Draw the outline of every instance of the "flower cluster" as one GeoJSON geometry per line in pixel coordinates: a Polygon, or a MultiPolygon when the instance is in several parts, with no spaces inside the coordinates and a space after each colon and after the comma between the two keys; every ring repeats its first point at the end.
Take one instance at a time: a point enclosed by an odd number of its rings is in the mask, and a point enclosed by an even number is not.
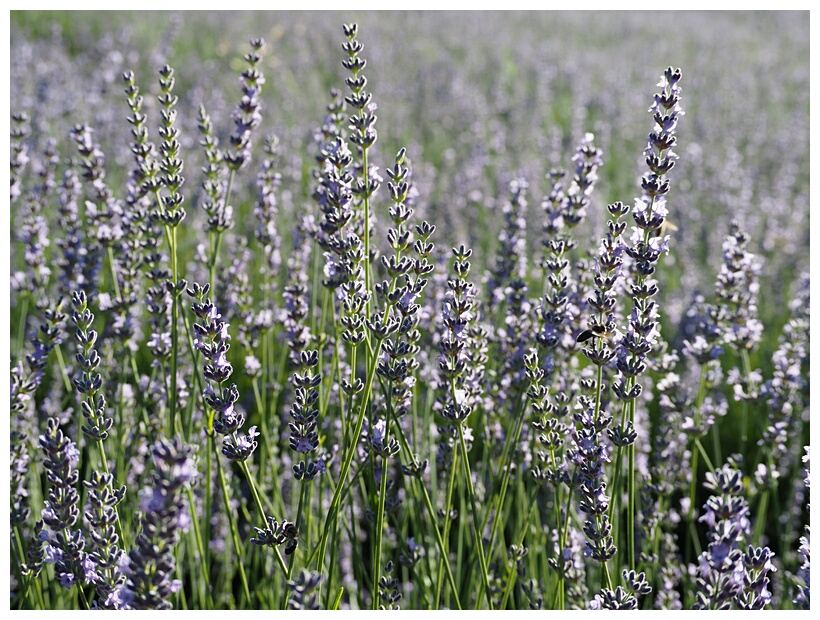
{"type": "Polygon", "coordinates": [[[578,469],[578,489],[581,495],[579,507],[587,516],[584,527],[584,532],[587,537],[586,555],[600,562],[605,562],[614,556],[616,549],[612,533],[612,526],[608,514],[610,499],[607,495],[607,487],[605,465],[610,461],[608,447],[600,441],[599,435],[611,422],[611,416],[601,415],[596,420],[594,406],[589,398],[581,396],[580,409],[572,416],[577,425],[571,430],[574,446],[568,451],[567,458],[578,469]]]}
{"type": "Polygon", "coordinates": [[[752,350],[761,341],[763,326],[757,315],[757,298],[759,290],[758,279],[761,267],[756,256],[747,250],[749,235],[741,229],[737,221],[733,221],[722,248],[723,261],[720,272],[717,277],[716,290],[717,297],[721,305],[718,320],[723,336],[723,342],[737,350],[752,350]]]}
{"type": "Polygon", "coordinates": [[[402,597],[401,593],[398,590],[399,580],[392,575],[394,568],[393,562],[391,561],[385,565],[384,573],[379,581],[379,588],[378,595],[380,603],[378,609],[385,610],[400,610],[401,608],[398,604],[402,597]]]}
{"type": "Polygon", "coordinates": [[[18,362],[11,370],[10,411],[16,417],[24,412],[31,402],[34,393],[42,382],[47,364],[49,353],[62,342],[62,333],[63,325],[66,315],[62,312],[63,300],[61,299],[52,307],[43,309],[44,321],[40,326],[36,338],[32,339],[33,351],[25,356],[25,367],[22,362],[18,362]]]}
{"type": "Polygon", "coordinates": [[[233,118],[235,125],[235,131],[230,138],[230,148],[224,154],[224,159],[229,169],[235,172],[250,162],[252,132],[260,124],[261,119],[259,95],[265,82],[264,75],[257,69],[262,58],[261,53],[265,45],[264,39],[258,38],[250,41],[251,51],[244,56],[248,66],[241,74],[243,95],[233,114],[233,118]]]}
{"type": "MultiPolygon", "coordinates": [[[[798,586],[798,590],[794,602],[807,610],[810,608],[810,527],[807,525],[805,529],[806,535],[801,537],[799,551],[802,561],[798,574],[801,582],[798,586]]],[[[807,464],[805,471],[806,473],[805,484],[807,492],[810,486],[810,472],[809,467],[810,455],[810,451],[809,447],[805,447],[805,454],[802,461],[807,464]]]]}
{"type": "Polygon", "coordinates": [[[316,590],[322,582],[323,578],[321,574],[301,569],[297,577],[287,582],[288,587],[291,592],[291,597],[288,601],[288,607],[292,610],[320,610],[321,608],[316,590]]]}
{"type": "Polygon", "coordinates": [[[742,495],[743,485],[741,472],[726,465],[721,469],[707,475],[706,488],[717,494],[709,497],[704,507],[704,514],[698,519],[709,527],[709,547],[698,557],[697,601],[695,609],[730,609],[735,598],[743,593],[744,575],[743,553],[738,547],[740,539],[749,533],[749,507],[742,495]]]}
{"type": "Polygon", "coordinates": [[[472,254],[472,250],[462,245],[452,250],[455,257],[453,267],[456,277],[448,281],[448,289],[442,306],[442,317],[446,331],[440,341],[441,354],[438,359],[438,365],[442,378],[442,387],[448,391],[448,397],[441,413],[446,419],[459,424],[464,424],[473,409],[467,400],[465,390],[459,386],[459,378],[464,374],[466,367],[467,326],[475,319],[474,309],[476,304],[474,285],[467,280],[471,266],[468,259],[472,254]]]}
{"type": "Polygon", "coordinates": [[[274,547],[285,544],[285,551],[286,555],[292,555],[296,549],[298,544],[298,530],[295,523],[283,519],[281,523],[271,516],[267,516],[267,528],[261,528],[253,527],[256,532],[256,537],[251,538],[250,542],[259,546],[267,546],[274,547]]]}
{"type": "Polygon", "coordinates": [[[149,131],[147,127],[147,116],[143,111],[144,100],[136,83],[134,73],[130,71],[125,71],[122,76],[124,81],[128,107],[132,114],[127,120],[132,127],[131,134],[134,139],[130,146],[136,164],[129,177],[128,188],[129,195],[127,201],[132,211],[139,205],[140,209],[147,209],[151,203],[151,195],[160,189],[159,172],[159,165],[156,158],[156,148],[149,138],[149,131]]]}
{"type": "Polygon", "coordinates": [[[92,471],[89,480],[83,480],[83,485],[88,491],[89,509],[85,511],[84,516],[88,524],[89,538],[85,565],[85,580],[96,585],[96,591],[101,607],[114,609],[117,605],[115,592],[124,583],[125,578],[120,569],[120,562],[122,551],[119,546],[120,539],[116,529],[119,519],[116,508],[124,499],[126,487],[113,488],[113,474],[92,471]]]}
{"type": "Polygon", "coordinates": [[[302,222],[293,235],[294,250],[288,258],[287,265],[288,281],[283,289],[284,311],[282,321],[286,331],[290,360],[291,364],[296,364],[300,358],[300,353],[307,348],[311,341],[311,334],[310,329],[306,322],[309,312],[308,282],[307,269],[312,246],[308,241],[311,235],[313,224],[312,218],[308,216],[302,222]]]}
{"type": "MultiPolygon", "coordinates": [[[[299,361],[299,368],[292,378],[295,389],[294,394],[294,401],[291,405],[290,412],[292,420],[289,424],[290,431],[289,444],[291,449],[303,456],[317,451],[319,444],[317,425],[319,411],[316,407],[319,397],[318,387],[322,377],[320,373],[313,371],[319,365],[319,356],[318,351],[301,351],[299,361]]],[[[303,460],[293,466],[293,471],[297,480],[304,481],[311,481],[321,472],[324,465],[323,461],[303,460]]]]}
{"type": "MultiPolygon", "coordinates": [[[[810,427],[810,329],[808,252],[808,143],[805,105],[771,116],[807,84],[807,62],[775,63],[781,70],[776,106],[739,73],[729,89],[699,89],[698,123],[681,128],[681,71],[666,68],[653,101],[635,203],[603,201],[597,190],[616,194],[635,182],[622,138],[636,135],[616,90],[637,93],[618,67],[592,62],[586,53],[562,65],[532,61],[555,56],[560,37],[528,54],[534,14],[508,29],[478,18],[453,29],[454,17],[415,15],[401,28],[343,26],[337,66],[316,72],[317,51],[342,31],[318,18],[301,37],[299,19],[282,14],[272,30],[276,53],[262,58],[263,41],[231,42],[232,25],[204,15],[184,29],[178,17],[156,17],[160,47],[134,54],[132,25],[77,46],[72,33],[17,16],[11,71],[14,108],[28,110],[11,118],[12,336],[10,467],[11,604],[13,608],[157,609],[343,608],[640,609],[809,607],[810,593],[809,492],[798,462],[810,427]],[[179,55],[192,35],[207,46],[209,25],[225,26],[215,53],[179,55]],[[214,71],[237,42],[247,55],[232,62],[241,75],[225,81],[214,71]],[[161,69],[159,83],[141,91],[132,70],[147,62],[161,69]],[[378,87],[396,90],[392,109],[375,115],[378,87]],[[683,191],[672,225],[667,203],[672,175],[683,191]],[[261,109],[275,110],[275,133],[264,142],[261,109]],[[678,129],[688,131],[685,166],[677,166],[678,129]],[[362,58],[367,44],[387,63],[377,72],[362,58]],[[127,107],[109,106],[109,95],[124,87],[127,107]],[[719,124],[725,112],[745,119],[729,131],[719,124]],[[456,261],[434,245],[449,238],[456,261]],[[276,71],[277,88],[270,89],[262,72],[276,71]],[[412,38],[418,24],[435,38],[412,38]],[[526,204],[543,191],[542,210],[526,204]],[[179,311],[187,289],[192,313],[179,311]]],[[[795,19],[753,20],[758,40],[795,19]]],[[[805,52],[806,26],[789,39],[789,52],[805,52]]],[[[712,62],[696,79],[706,85],[721,67],[712,62]]]]}
{"type": "Polygon", "coordinates": [[[185,180],[181,175],[183,168],[183,161],[180,156],[179,130],[175,127],[176,113],[174,107],[178,101],[178,97],[172,93],[175,84],[174,71],[170,66],[166,65],[160,71],[160,89],[162,93],[159,97],[159,101],[162,106],[161,114],[162,120],[159,135],[163,140],[160,146],[161,157],[160,161],[161,183],[168,193],[160,196],[158,187],[156,190],[158,199],[158,219],[168,228],[177,228],[186,215],[185,209],[181,206],[185,197],[179,192],[185,180]]]}
{"type": "Polygon", "coordinates": [[[69,588],[83,579],[92,582],[96,580],[93,565],[87,566],[84,537],[80,529],[75,529],[79,515],[79,495],[77,491],[79,450],[74,442],[64,435],[56,419],[48,418],[46,432],[39,437],[40,448],[45,452],[44,464],[49,484],[48,496],[45,502],[40,521],[34,528],[38,533],[37,541],[29,551],[27,570],[36,576],[42,569],[44,563],[54,564],[55,573],[63,587],[69,588]],[[90,571],[86,576],[86,566],[90,571]]]}
{"type": "Polygon", "coordinates": [[[277,226],[278,205],[276,192],[281,182],[281,175],[276,169],[279,140],[275,135],[266,139],[264,149],[266,156],[257,178],[258,196],[254,211],[258,224],[254,232],[255,238],[263,249],[265,258],[264,269],[268,278],[273,279],[278,272],[281,264],[281,258],[280,251],[281,239],[277,226]]]}
{"type": "Polygon", "coordinates": [[[631,280],[629,288],[633,304],[626,332],[618,342],[617,359],[621,395],[629,396],[637,378],[647,368],[644,360],[658,339],[658,306],[654,298],[658,291],[657,285],[651,278],[661,254],[668,253],[669,236],[659,237],[668,213],[665,197],[671,188],[667,175],[674,166],[678,156],[672,149],[677,145],[676,128],[680,116],[684,114],[680,105],[681,91],[680,84],[681,70],[668,67],[658,82],[663,91],[656,94],[651,109],[656,128],[650,133],[644,159],[649,170],[641,179],[643,195],[637,199],[632,213],[636,226],[631,237],[631,244],[624,249],[630,258],[631,280]]]}
{"type": "Polygon", "coordinates": [[[203,175],[202,188],[205,194],[200,204],[207,216],[206,231],[214,233],[219,233],[231,228],[233,224],[232,211],[224,202],[226,168],[224,164],[224,157],[223,152],[219,147],[219,138],[214,134],[212,121],[204,105],[200,105],[198,117],[198,129],[201,137],[200,143],[205,149],[206,164],[203,168],[203,175]]]}
{"type": "Polygon", "coordinates": [[[499,234],[499,248],[495,263],[487,283],[486,299],[495,307],[500,306],[503,302],[505,294],[504,290],[510,281],[522,278],[526,272],[527,268],[525,251],[526,247],[526,210],[527,204],[526,195],[529,186],[525,178],[519,178],[511,181],[509,185],[510,196],[501,209],[504,216],[504,226],[499,234]]]}
{"type": "Polygon", "coordinates": [[[11,149],[10,164],[11,177],[10,180],[10,200],[13,204],[22,193],[21,184],[21,177],[27,164],[30,160],[27,151],[25,140],[30,131],[29,124],[29,116],[24,112],[18,112],[13,115],[12,120],[13,122],[10,131],[10,145],[11,149]]]}
{"type": "Polygon", "coordinates": [[[419,365],[417,357],[421,335],[418,329],[420,306],[417,302],[427,285],[427,276],[434,270],[428,259],[434,251],[434,245],[430,240],[436,228],[425,221],[415,227],[417,239],[412,245],[417,259],[402,254],[411,247],[412,234],[407,222],[415,211],[406,204],[411,187],[408,178],[410,171],[405,165],[406,149],[401,149],[397,154],[394,165],[386,171],[390,179],[388,186],[393,204],[388,211],[394,226],[388,229],[387,237],[394,256],[382,255],[381,262],[391,280],[375,284],[376,294],[383,299],[386,316],[393,308],[398,327],[394,341],[386,338],[382,343],[382,356],[376,368],[377,374],[389,382],[389,396],[392,415],[399,419],[408,413],[413,390],[416,380],[414,374],[419,365]]]}
{"type": "Polygon", "coordinates": [[[168,609],[172,607],[170,596],[181,588],[181,582],[174,578],[176,563],[174,551],[182,532],[187,531],[192,518],[183,496],[197,478],[197,471],[194,459],[195,448],[184,444],[178,437],[171,441],[161,438],[152,447],[152,456],[155,468],[150,487],[143,491],[141,506],[143,513],[140,532],[137,536],[134,545],[122,563],[122,569],[127,578],[125,583],[111,594],[111,604],[119,608],[144,609],[168,609]]]}
{"type": "Polygon", "coordinates": [[[44,211],[55,185],[53,176],[58,158],[55,149],[56,142],[51,137],[46,145],[39,175],[41,181],[25,194],[23,210],[24,214],[18,234],[18,238],[25,246],[24,258],[27,268],[26,277],[18,280],[21,289],[29,295],[45,289],[52,271],[48,264],[46,252],[50,243],[47,220],[44,211]]]}
{"type": "Polygon", "coordinates": [[[223,436],[222,453],[231,461],[245,461],[252,455],[258,444],[255,439],[259,434],[254,426],[250,428],[247,435],[237,435],[245,421],[245,415],[235,409],[235,404],[239,398],[239,393],[235,384],[225,385],[233,372],[233,367],[227,360],[226,354],[230,347],[229,325],[221,320],[221,315],[207,296],[210,289],[209,283],[201,286],[195,282],[186,292],[195,300],[191,307],[193,312],[201,322],[193,325],[194,346],[205,358],[204,374],[207,381],[203,394],[204,399],[215,415],[212,424],[213,431],[223,436]]]}
{"type": "Polygon", "coordinates": [[[59,182],[57,189],[59,216],[59,226],[64,235],[55,242],[61,253],[55,264],[60,268],[59,281],[63,290],[71,291],[85,288],[87,284],[84,275],[86,271],[86,252],[81,220],[77,204],[81,191],[79,179],[75,170],[67,168],[59,182]]]}
{"type": "Polygon", "coordinates": [[[102,361],[94,347],[98,333],[91,328],[95,317],[88,308],[88,300],[84,291],[77,291],[72,296],[73,313],[72,320],[76,327],[75,338],[80,350],[74,357],[82,373],[80,378],[74,380],[74,384],[78,392],[83,395],[82,412],[88,423],[82,426],[82,431],[91,438],[101,442],[107,438],[114,423],[113,418],[107,417],[107,408],[105,396],[101,391],[102,385],[102,376],[96,371],[102,361]]]}

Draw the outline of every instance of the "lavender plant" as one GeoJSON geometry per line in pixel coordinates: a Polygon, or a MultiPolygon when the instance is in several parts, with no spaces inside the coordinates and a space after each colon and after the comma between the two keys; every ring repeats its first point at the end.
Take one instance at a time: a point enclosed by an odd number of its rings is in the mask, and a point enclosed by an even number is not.
{"type": "Polygon", "coordinates": [[[144,15],[157,44],[129,24],[109,35],[105,16],[80,45],[76,19],[14,12],[10,149],[11,297],[10,494],[11,606],[24,609],[786,609],[810,606],[808,477],[810,330],[808,243],[808,111],[795,95],[808,85],[808,27],[793,16],[678,16],[684,26],[661,37],[638,16],[510,15],[424,14],[372,15],[339,28],[339,16],[255,15],[253,26],[273,42],[266,54],[258,37],[226,67],[245,17],[144,15]],[[649,92],[647,69],[626,62],[650,36],[656,52],[686,67],[686,123],[679,69],[664,69],[649,111],[654,121],[635,172],[640,111],[649,92]],[[564,33],[608,33],[611,20],[635,35],[600,45],[579,45],[564,33]],[[738,60],[729,78],[719,78],[723,49],[738,60]],[[141,90],[136,79],[160,68],[159,82],[141,90]],[[631,204],[623,200],[639,175],[641,195],[631,204]]]}

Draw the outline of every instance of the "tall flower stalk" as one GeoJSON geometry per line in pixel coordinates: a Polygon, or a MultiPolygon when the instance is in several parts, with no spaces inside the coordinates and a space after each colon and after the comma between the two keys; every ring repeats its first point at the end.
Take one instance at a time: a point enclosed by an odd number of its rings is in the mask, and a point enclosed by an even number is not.
{"type": "Polygon", "coordinates": [[[160,88],[162,93],[159,97],[162,119],[159,134],[163,141],[160,146],[160,186],[155,187],[158,210],[158,219],[163,224],[171,262],[171,280],[166,282],[166,287],[171,296],[171,328],[169,406],[169,416],[166,428],[167,435],[172,435],[178,431],[178,422],[176,412],[178,396],[177,385],[177,371],[179,352],[178,313],[179,297],[185,289],[186,282],[179,279],[177,229],[186,216],[185,210],[182,206],[185,197],[179,192],[185,180],[181,175],[183,168],[183,161],[180,156],[179,130],[175,126],[177,97],[173,93],[175,81],[173,69],[166,64],[160,71],[160,88]],[[164,195],[161,191],[162,187],[167,191],[164,195]]]}
{"type": "MultiPolygon", "coordinates": [[[[681,91],[681,70],[668,67],[664,72],[658,85],[663,90],[656,94],[650,110],[655,124],[650,134],[644,154],[648,170],[641,179],[642,196],[638,198],[632,212],[635,226],[625,253],[631,258],[629,288],[632,299],[632,310],[624,333],[616,345],[616,363],[618,375],[612,386],[616,396],[624,404],[620,423],[624,428],[629,421],[634,428],[638,378],[646,369],[646,356],[654,347],[659,334],[657,292],[657,283],[651,278],[661,254],[668,252],[669,236],[662,233],[667,214],[666,199],[670,186],[668,175],[678,157],[673,149],[677,144],[676,129],[679,118],[684,113],[680,105],[681,91]]],[[[634,569],[636,565],[635,522],[636,509],[635,458],[635,447],[633,442],[627,449],[628,466],[626,483],[628,496],[627,525],[628,566],[634,569]]]]}
{"type": "Polygon", "coordinates": [[[97,338],[97,332],[91,329],[95,317],[88,308],[88,301],[84,292],[78,290],[72,297],[73,313],[72,320],[76,327],[75,338],[80,350],[74,358],[83,374],[73,382],[83,398],[81,406],[86,423],[81,426],[82,432],[97,444],[102,471],[91,471],[90,480],[84,480],[83,485],[87,488],[91,509],[83,513],[89,526],[90,540],[87,547],[86,580],[95,584],[104,607],[118,607],[114,593],[123,581],[119,564],[121,551],[120,544],[125,544],[117,507],[124,499],[126,491],[125,485],[117,489],[113,485],[114,477],[109,470],[104,444],[114,424],[114,419],[106,417],[107,405],[102,389],[102,378],[97,371],[101,360],[94,346],[97,338]]]}

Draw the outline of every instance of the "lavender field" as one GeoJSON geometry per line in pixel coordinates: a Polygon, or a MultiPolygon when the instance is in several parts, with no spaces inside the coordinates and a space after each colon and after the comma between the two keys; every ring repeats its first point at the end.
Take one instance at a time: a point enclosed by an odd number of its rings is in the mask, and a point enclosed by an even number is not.
{"type": "Polygon", "coordinates": [[[809,609],[809,12],[459,13],[105,13],[16,11],[11,13],[10,226],[10,607],[18,609],[809,609]]]}

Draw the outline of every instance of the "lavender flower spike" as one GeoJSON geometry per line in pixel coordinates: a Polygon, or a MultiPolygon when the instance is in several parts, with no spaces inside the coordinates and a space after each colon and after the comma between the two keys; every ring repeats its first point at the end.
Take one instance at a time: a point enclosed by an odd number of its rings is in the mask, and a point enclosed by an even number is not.
{"type": "Polygon", "coordinates": [[[123,558],[122,569],[127,576],[127,582],[111,594],[108,601],[111,606],[122,609],[171,609],[170,597],[182,586],[180,581],[172,578],[175,570],[174,548],[179,541],[181,532],[186,531],[191,519],[183,497],[185,489],[191,485],[197,475],[194,459],[195,447],[186,445],[177,437],[173,442],[160,438],[153,447],[152,454],[156,470],[153,475],[151,487],[144,489],[141,506],[144,515],[141,521],[141,531],[127,557],[123,558]]]}

